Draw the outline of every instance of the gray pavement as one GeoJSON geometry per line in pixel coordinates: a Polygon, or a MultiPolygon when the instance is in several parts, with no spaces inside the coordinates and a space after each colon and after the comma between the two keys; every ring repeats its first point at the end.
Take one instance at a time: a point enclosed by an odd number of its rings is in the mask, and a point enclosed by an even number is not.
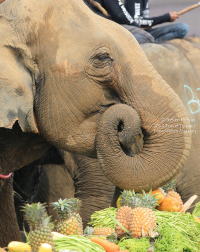
{"type": "MultiPolygon", "coordinates": [[[[197,3],[200,1],[188,0],[149,0],[150,16],[150,17],[157,16],[164,14],[171,11],[177,11],[177,12],[187,7],[197,3]]],[[[187,36],[196,36],[200,37],[200,7],[197,8],[180,16],[181,17],[174,22],[174,23],[183,22],[189,25],[189,31],[187,36]]],[[[166,24],[158,25],[161,26],[171,23],[164,23],[166,24]]],[[[157,27],[159,27],[158,26],[154,26],[157,27]]]]}

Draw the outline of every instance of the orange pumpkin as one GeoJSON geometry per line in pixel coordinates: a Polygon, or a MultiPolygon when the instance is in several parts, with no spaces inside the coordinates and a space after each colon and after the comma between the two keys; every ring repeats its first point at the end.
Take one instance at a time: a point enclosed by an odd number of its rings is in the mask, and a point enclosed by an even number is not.
{"type": "Polygon", "coordinates": [[[164,190],[158,189],[154,190],[151,192],[152,197],[154,195],[156,195],[156,197],[155,197],[157,200],[157,204],[159,204],[159,205],[163,202],[165,195],[163,191],[164,190]]]}
{"type": "Polygon", "coordinates": [[[182,209],[182,204],[176,199],[175,198],[170,196],[166,196],[161,204],[158,206],[156,208],[161,211],[176,212],[180,212],[182,209]]]}

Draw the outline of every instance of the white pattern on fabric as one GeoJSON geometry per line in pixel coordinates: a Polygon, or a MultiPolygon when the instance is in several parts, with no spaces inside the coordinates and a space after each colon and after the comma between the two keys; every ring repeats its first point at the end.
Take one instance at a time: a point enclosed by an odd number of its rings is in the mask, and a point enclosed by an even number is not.
{"type": "Polygon", "coordinates": [[[124,14],[129,21],[131,25],[134,21],[130,14],[128,12],[125,7],[121,1],[122,0],[118,0],[118,2],[124,14]]]}

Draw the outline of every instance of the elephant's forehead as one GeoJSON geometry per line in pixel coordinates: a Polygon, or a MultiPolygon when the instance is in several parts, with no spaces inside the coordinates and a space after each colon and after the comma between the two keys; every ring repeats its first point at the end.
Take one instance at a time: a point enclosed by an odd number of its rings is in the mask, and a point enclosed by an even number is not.
{"type": "MultiPolygon", "coordinates": [[[[36,40],[38,35],[46,39],[46,42],[51,40],[54,33],[54,39],[62,35],[66,42],[75,41],[75,44],[85,43],[83,42],[86,41],[88,46],[94,45],[96,43],[106,43],[111,46],[116,45],[116,39],[120,38],[122,41],[128,38],[132,39],[132,35],[124,29],[115,23],[107,20],[93,13],[85,3],[81,0],[56,0],[56,2],[52,0],[43,0],[39,1],[35,0],[30,1],[26,0],[7,0],[2,4],[0,6],[0,16],[4,16],[9,20],[13,20],[12,24],[17,35],[23,34],[24,40],[28,37],[29,41],[32,33],[32,40],[36,40]]],[[[122,44],[119,40],[117,44],[122,44]]],[[[22,38],[20,38],[22,43],[22,38]]]]}
{"type": "Polygon", "coordinates": [[[97,15],[92,12],[86,5],[82,0],[56,0],[56,2],[52,0],[39,0],[41,1],[33,0],[32,1],[26,0],[7,0],[6,2],[0,5],[0,16],[4,16],[8,19],[12,20],[15,23],[16,27],[25,25],[29,25],[34,24],[36,29],[42,23],[47,23],[53,27],[58,29],[67,26],[72,29],[76,29],[79,28],[83,29],[87,29],[92,26],[91,20],[97,15]]]}

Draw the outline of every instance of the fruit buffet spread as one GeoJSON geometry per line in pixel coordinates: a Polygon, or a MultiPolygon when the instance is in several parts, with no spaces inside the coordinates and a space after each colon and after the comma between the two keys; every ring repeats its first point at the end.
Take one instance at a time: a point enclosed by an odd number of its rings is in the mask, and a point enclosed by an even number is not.
{"type": "Polygon", "coordinates": [[[45,205],[40,203],[26,204],[23,209],[26,221],[28,222],[30,230],[26,235],[27,243],[16,241],[10,242],[6,248],[0,248],[0,252],[10,251],[11,252],[71,252],[75,251],[88,252],[117,252],[115,251],[128,252],[200,252],[200,201],[196,204],[192,214],[187,211],[196,198],[196,194],[192,197],[183,205],[180,195],[175,191],[174,182],[173,180],[163,187],[153,191],[148,192],[136,193],[133,191],[124,190],[117,201],[116,207],[111,207],[97,211],[92,214],[91,219],[86,228],[83,230],[82,220],[79,214],[79,210],[81,205],[81,201],[75,198],[69,199],[60,199],[52,204],[59,217],[59,220],[55,227],[51,222],[51,218],[46,211],[45,205]]]}

